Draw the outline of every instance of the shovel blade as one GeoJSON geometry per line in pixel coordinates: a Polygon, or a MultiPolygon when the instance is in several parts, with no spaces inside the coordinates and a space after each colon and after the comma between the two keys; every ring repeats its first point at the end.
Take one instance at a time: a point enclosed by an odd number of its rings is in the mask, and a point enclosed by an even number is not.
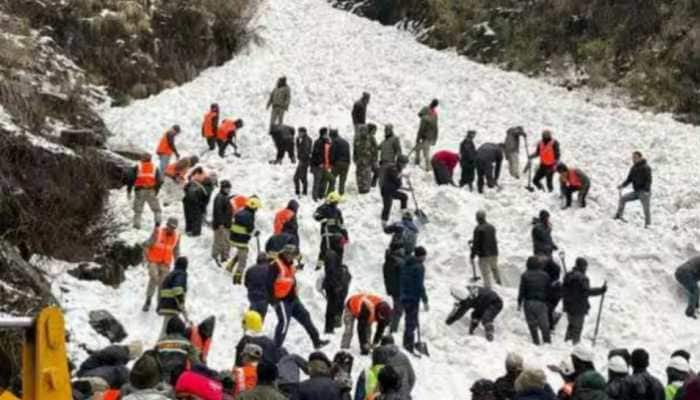
{"type": "Polygon", "coordinates": [[[422,210],[418,209],[415,211],[415,215],[418,217],[419,221],[423,224],[425,224],[429,223],[429,219],[425,213],[422,210]]]}

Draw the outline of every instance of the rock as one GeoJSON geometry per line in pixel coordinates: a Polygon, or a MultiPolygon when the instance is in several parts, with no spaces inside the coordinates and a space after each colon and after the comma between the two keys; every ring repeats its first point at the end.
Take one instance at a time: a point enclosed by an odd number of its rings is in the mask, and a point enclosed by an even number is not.
{"type": "Polygon", "coordinates": [[[128,159],[137,161],[141,160],[144,155],[150,154],[149,152],[138,147],[133,145],[110,145],[109,148],[111,151],[119,155],[128,159]]]}
{"type": "Polygon", "coordinates": [[[89,324],[100,334],[110,340],[111,343],[117,343],[127,337],[127,334],[119,321],[110,313],[106,310],[97,310],[95,311],[90,311],[89,316],[89,324]]]}
{"type": "Polygon", "coordinates": [[[67,129],[60,132],[61,143],[69,147],[104,147],[106,141],[106,137],[89,129],[67,129]]]}
{"type": "Polygon", "coordinates": [[[68,273],[78,279],[91,281],[96,280],[102,282],[102,283],[117,288],[125,279],[124,272],[124,268],[116,263],[112,263],[104,265],[92,262],[90,263],[82,263],[78,265],[78,267],[68,271],[68,273]]]}
{"type": "Polygon", "coordinates": [[[129,94],[132,98],[137,99],[143,99],[149,96],[149,92],[148,88],[145,84],[141,83],[136,83],[138,84],[133,85],[129,91],[129,94]]]}
{"type": "Polygon", "coordinates": [[[143,247],[139,244],[128,244],[125,242],[120,240],[111,244],[103,257],[105,257],[115,263],[125,268],[132,266],[137,266],[143,262],[143,247]]]}

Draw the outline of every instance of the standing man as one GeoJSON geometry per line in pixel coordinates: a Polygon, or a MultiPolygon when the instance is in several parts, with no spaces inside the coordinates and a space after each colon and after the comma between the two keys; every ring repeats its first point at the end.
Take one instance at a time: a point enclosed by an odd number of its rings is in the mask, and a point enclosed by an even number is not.
{"type": "Polygon", "coordinates": [[[563,309],[567,314],[568,324],[565,337],[565,341],[571,340],[574,345],[580,342],[585,317],[590,308],[588,297],[602,295],[608,290],[606,284],[599,288],[590,288],[589,278],[586,276],[586,272],[588,264],[585,258],[580,257],[576,259],[574,268],[569,272],[565,276],[562,289],[563,299],[563,309]]]}
{"type": "Polygon", "coordinates": [[[537,257],[532,256],[527,259],[526,270],[521,277],[518,298],[518,312],[524,307],[524,312],[528,327],[534,344],[540,345],[540,333],[541,331],[543,343],[551,343],[550,328],[547,303],[548,291],[551,285],[551,281],[549,275],[541,268],[541,264],[537,257]]]}
{"type": "Polygon", "coordinates": [[[331,159],[333,182],[331,185],[331,190],[334,190],[335,186],[335,181],[339,179],[338,191],[341,196],[345,194],[345,186],[351,160],[350,145],[345,139],[340,136],[337,129],[332,129],[330,132],[330,137],[332,142],[331,147],[331,159]]]}
{"type": "Polygon", "coordinates": [[[179,248],[180,236],[177,231],[178,219],[171,217],[167,219],[166,228],[155,227],[151,236],[143,245],[145,252],[145,257],[148,262],[148,270],[149,278],[146,295],[146,300],[142,309],[145,312],[149,310],[152,297],[156,289],[160,287],[167,274],[174,259],[179,257],[179,248]]]}
{"type": "Polygon", "coordinates": [[[358,134],[359,126],[366,124],[366,117],[367,107],[369,103],[370,99],[370,94],[366,92],[363,92],[362,97],[354,103],[352,110],[352,120],[354,127],[355,131],[354,132],[356,136],[358,134]]]}
{"type": "Polygon", "coordinates": [[[498,187],[498,180],[500,176],[501,167],[503,159],[503,144],[485,143],[480,146],[477,152],[477,185],[479,193],[483,193],[484,182],[486,179],[486,185],[490,188],[498,187]]]}
{"type": "Polygon", "coordinates": [[[272,107],[270,123],[270,129],[275,125],[281,125],[284,121],[284,114],[288,109],[291,99],[291,94],[289,86],[287,84],[286,77],[283,76],[278,79],[276,87],[271,93],[266,108],[268,109],[272,107]]]}
{"type": "Polygon", "coordinates": [[[430,148],[436,144],[438,137],[438,119],[437,108],[439,104],[438,99],[433,99],[429,105],[429,106],[422,108],[418,114],[420,121],[419,128],[416,139],[416,156],[415,161],[416,165],[420,165],[421,152],[425,162],[425,170],[429,172],[430,168],[429,163],[431,159],[431,155],[430,148]]]}
{"type": "Polygon", "coordinates": [[[401,220],[385,227],[384,232],[392,235],[391,241],[385,253],[385,261],[383,267],[383,274],[385,287],[387,294],[393,299],[393,308],[394,310],[390,330],[392,334],[397,331],[403,312],[400,299],[400,268],[414,252],[418,233],[418,228],[413,221],[412,216],[410,212],[404,212],[401,220]]]}
{"type": "Polygon", "coordinates": [[[372,181],[373,188],[379,182],[380,186],[384,177],[384,173],[389,166],[396,163],[399,156],[402,155],[402,151],[399,138],[393,133],[393,124],[387,124],[385,127],[385,139],[379,144],[379,167],[377,171],[375,171],[372,181]]]}
{"type": "Polygon", "coordinates": [[[134,215],[133,220],[133,227],[137,229],[141,228],[141,220],[144,204],[147,203],[153,214],[155,225],[161,224],[162,212],[157,196],[160,188],[163,182],[162,173],[152,162],[150,154],[144,154],[139,162],[136,166],[129,170],[127,177],[127,197],[131,197],[132,188],[135,188],[135,196],[133,204],[134,215]]]}
{"type": "Polygon", "coordinates": [[[455,186],[453,179],[453,173],[456,166],[459,162],[459,156],[458,154],[448,150],[443,150],[435,153],[431,161],[432,166],[435,179],[438,185],[443,185],[448,184],[455,186]]]}
{"type": "Polygon", "coordinates": [[[618,188],[620,191],[631,183],[633,187],[633,191],[620,197],[618,209],[615,215],[615,219],[619,219],[625,221],[623,217],[625,205],[628,202],[640,199],[645,217],[645,229],[651,224],[650,207],[650,202],[652,178],[652,172],[646,161],[643,157],[641,152],[635,151],[632,156],[633,160],[633,165],[630,170],[627,178],[618,188]]]}
{"type": "Polygon", "coordinates": [[[185,233],[189,236],[195,237],[201,235],[201,229],[206,213],[206,209],[212,193],[214,184],[211,178],[204,171],[201,167],[195,169],[201,179],[191,178],[184,187],[183,208],[185,219],[185,233]]]}
{"type": "Polygon", "coordinates": [[[395,199],[400,201],[401,212],[405,211],[407,207],[408,196],[400,190],[402,187],[402,171],[409,161],[407,156],[400,155],[397,160],[396,164],[390,164],[386,167],[382,181],[380,186],[383,205],[381,216],[382,225],[385,226],[389,218],[393,201],[395,199]]]}
{"type": "Polygon", "coordinates": [[[504,151],[509,167],[509,171],[512,177],[519,180],[519,159],[520,141],[520,137],[526,138],[526,134],[522,126],[510,127],[506,132],[506,137],[504,143],[504,151]]]}
{"type": "Polygon", "coordinates": [[[477,151],[474,143],[474,139],[476,135],[476,131],[472,130],[468,130],[465,138],[460,145],[460,164],[461,170],[460,187],[467,185],[471,192],[473,189],[474,175],[477,159],[477,151]]]}
{"type": "Polygon", "coordinates": [[[326,201],[322,206],[318,207],[313,216],[315,220],[321,223],[321,236],[320,249],[318,261],[316,269],[320,269],[324,264],[327,250],[334,250],[338,255],[342,264],[344,246],[349,240],[348,233],[344,226],[344,222],[342,212],[338,207],[340,196],[337,192],[331,192],[327,197],[326,201]]]}
{"type": "Polygon", "coordinates": [[[216,146],[216,138],[218,130],[219,114],[219,107],[217,103],[212,103],[209,111],[204,116],[201,131],[202,135],[205,139],[208,145],[209,150],[214,150],[216,146]]]}
{"type": "Polygon", "coordinates": [[[295,189],[295,194],[298,196],[302,195],[306,197],[308,186],[308,173],[311,159],[312,149],[312,143],[311,138],[308,136],[306,127],[299,127],[297,137],[295,140],[296,149],[298,160],[297,167],[293,178],[295,189]]]}
{"type": "Polygon", "coordinates": [[[696,314],[699,304],[698,305],[699,298],[698,281],[700,281],[700,256],[695,256],[687,261],[676,269],[675,275],[676,279],[685,289],[688,297],[688,304],[685,313],[685,315],[691,318],[697,318],[696,314]]]}
{"type": "Polygon", "coordinates": [[[212,249],[212,257],[218,263],[224,263],[228,260],[230,253],[229,231],[231,227],[233,214],[230,202],[231,183],[227,180],[223,180],[220,185],[220,190],[215,198],[212,210],[212,227],[214,231],[214,237],[212,249]]]}
{"type": "Polygon", "coordinates": [[[477,225],[474,230],[473,235],[470,259],[473,261],[475,257],[479,256],[479,268],[484,280],[484,285],[487,289],[492,287],[492,274],[496,284],[501,285],[501,281],[498,266],[498,248],[495,227],[486,221],[486,212],[480,209],[476,214],[477,225]]]}
{"type": "Polygon", "coordinates": [[[264,321],[268,308],[270,302],[268,285],[270,281],[270,270],[271,272],[270,261],[266,254],[262,253],[258,256],[256,265],[250,268],[246,269],[244,277],[244,283],[247,290],[247,296],[249,303],[249,309],[259,314],[260,318],[264,321]]]}
{"type": "Polygon", "coordinates": [[[321,339],[318,331],[314,325],[309,313],[299,298],[295,277],[296,269],[294,262],[298,255],[298,251],[295,245],[287,245],[280,253],[278,258],[271,264],[270,273],[270,281],[268,286],[271,290],[270,297],[277,315],[278,323],[276,328],[274,340],[277,347],[281,347],[285,339],[289,326],[290,318],[296,319],[306,331],[313,343],[314,348],[318,349],[328,344],[330,341],[321,339]]]}
{"type": "Polygon", "coordinates": [[[533,228],[531,233],[533,244],[533,255],[543,255],[551,258],[553,250],[558,250],[558,247],[554,243],[551,234],[551,229],[550,216],[549,212],[545,210],[541,210],[538,218],[533,219],[533,228]]]}
{"type": "Polygon", "coordinates": [[[559,174],[561,191],[566,200],[566,204],[561,208],[564,209],[569,208],[572,203],[572,196],[573,192],[578,192],[577,200],[581,208],[586,208],[586,198],[590,188],[590,178],[578,168],[569,168],[563,163],[559,163],[556,168],[556,169],[559,174]]]}
{"type": "Polygon", "coordinates": [[[244,209],[237,212],[234,216],[234,220],[230,230],[230,237],[231,245],[236,248],[236,254],[227,265],[226,269],[231,272],[234,272],[233,279],[233,284],[240,284],[242,279],[243,274],[246,268],[249,249],[249,242],[252,236],[258,236],[260,232],[255,230],[255,215],[257,211],[261,206],[260,200],[256,196],[251,196],[247,201],[244,209]]]}
{"type": "Polygon", "coordinates": [[[226,118],[220,124],[217,131],[217,142],[219,150],[219,156],[223,159],[225,156],[226,146],[231,145],[234,149],[234,155],[239,156],[236,138],[238,129],[242,128],[244,124],[242,119],[232,119],[226,118]]]}
{"type": "Polygon", "coordinates": [[[175,261],[174,269],[165,278],[160,288],[158,302],[156,311],[160,315],[164,317],[160,337],[164,337],[169,321],[174,317],[179,317],[180,314],[186,316],[185,300],[187,292],[187,282],[188,276],[187,271],[188,261],[187,257],[178,257],[175,261]]]}
{"type": "Polygon", "coordinates": [[[330,169],[330,141],[328,138],[328,129],[324,127],[319,130],[319,136],[313,144],[311,156],[311,170],[313,177],[312,198],[315,202],[324,198],[328,189],[327,184],[327,179],[325,176],[325,172],[330,169]]]}
{"type": "Polygon", "coordinates": [[[348,292],[351,276],[346,265],[342,264],[337,254],[332,250],[327,250],[324,262],[324,274],[321,288],[325,294],[327,304],[325,316],[325,326],[324,333],[329,334],[333,334],[336,327],[340,327],[342,323],[342,314],[344,306],[344,302],[348,292]]]}
{"type": "Polygon", "coordinates": [[[405,315],[405,328],[403,340],[403,346],[408,352],[413,353],[415,341],[415,332],[419,324],[419,302],[422,301],[426,312],[429,310],[428,301],[424,285],[425,271],[424,262],[427,255],[426,249],[421,246],[415,247],[414,256],[409,257],[407,261],[400,267],[400,298],[405,315]]]}
{"type": "Polygon", "coordinates": [[[372,181],[372,172],[376,169],[378,148],[374,133],[377,127],[373,124],[369,125],[357,125],[356,132],[353,142],[353,160],[355,164],[356,172],[356,180],[359,194],[364,194],[369,193],[372,181]],[[370,130],[370,125],[374,128],[370,130]]]}
{"type": "Polygon", "coordinates": [[[373,346],[378,346],[385,330],[391,320],[392,310],[389,304],[378,295],[366,293],[359,293],[349,297],[345,305],[345,309],[343,313],[343,321],[345,328],[342,338],[341,349],[349,349],[352,339],[355,320],[358,322],[358,339],[362,355],[367,355],[373,346]],[[374,339],[370,343],[371,330],[371,326],[375,321],[377,324],[377,328],[375,332],[374,339]]]}
{"type": "MultiPolygon", "coordinates": [[[[549,193],[553,191],[553,175],[557,164],[560,158],[560,150],[559,143],[552,138],[552,134],[550,130],[547,129],[542,132],[542,139],[537,145],[535,152],[529,156],[529,159],[539,157],[540,162],[537,170],[534,175],[533,182],[536,187],[541,190],[545,190],[540,182],[542,178],[546,177],[546,182],[549,193]]],[[[527,164],[531,164],[529,160],[527,164]]]]}
{"type": "Polygon", "coordinates": [[[172,128],[165,132],[161,138],[155,153],[159,156],[160,167],[160,171],[165,171],[173,154],[179,159],[180,155],[177,150],[175,143],[175,138],[180,132],[180,126],[176,124],[172,126],[172,128]]]}

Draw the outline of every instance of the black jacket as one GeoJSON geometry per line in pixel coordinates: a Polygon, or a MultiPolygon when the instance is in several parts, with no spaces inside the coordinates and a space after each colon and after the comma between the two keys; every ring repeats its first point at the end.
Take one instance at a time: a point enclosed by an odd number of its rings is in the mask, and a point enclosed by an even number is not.
{"type": "Polygon", "coordinates": [[[233,223],[230,234],[230,240],[235,243],[242,244],[246,244],[248,243],[255,228],[255,212],[247,207],[235,214],[233,223]]]}
{"type": "Polygon", "coordinates": [[[359,99],[354,103],[352,111],[352,120],[354,125],[365,124],[366,122],[366,112],[368,104],[361,99],[359,99]]]}
{"type": "Polygon", "coordinates": [[[331,164],[335,165],[338,162],[345,162],[350,163],[351,159],[351,154],[350,145],[348,141],[341,137],[338,137],[332,140],[331,155],[331,164]]]}
{"type": "Polygon", "coordinates": [[[486,311],[493,308],[499,311],[503,308],[503,302],[499,295],[496,292],[489,288],[479,287],[477,295],[473,297],[471,296],[459,302],[457,311],[449,316],[446,322],[449,325],[461,318],[472,308],[471,320],[480,320],[486,311]]]}
{"type": "Polygon", "coordinates": [[[627,378],[630,385],[630,394],[632,399],[637,400],[665,400],[665,393],[664,388],[660,381],[646,371],[639,373],[635,373],[627,378]]]}
{"type": "Polygon", "coordinates": [[[340,259],[336,252],[327,252],[324,264],[324,272],[323,289],[327,291],[335,294],[337,298],[342,299],[346,297],[351,279],[351,276],[346,265],[341,264],[340,259]]]}
{"type": "Polygon", "coordinates": [[[157,311],[160,314],[176,314],[184,310],[185,298],[187,290],[187,280],[188,276],[186,267],[180,267],[176,266],[165,278],[159,292],[159,297],[157,311]]]}
{"type": "Polygon", "coordinates": [[[324,162],[324,145],[330,141],[326,138],[320,138],[313,142],[311,157],[311,166],[322,166],[324,162]]]}
{"type": "Polygon", "coordinates": [[[514,385],[515,381],[519,375],[519,371],[516,373],[508,373],[503,376],[498,378],[495,382],[495,390],[494,392],[496,400],[512,400],[515,396],[515,392],[514,385]]]}
{"type": "Polygon", "coordinates": [[[524,301],[539,301],[546,302],[548,298],[548,291],[551,285],[551,279],[547,273],[538,267],[529,268],[522,274],[520,284],[518,298],[518,305],[521,306],[524,301]]]}
{"type": "Polygon", "coordinates": [[[385,170],[381,188],[381,192],[382,196],[391,196],[400,190],[402,183],[399,168],[395,165],[389,165],[385,170]]]}
{"type": "Polygon", "coordinates": [[[341,211],[335,204],[325,203],[318,207],[313,216],[315,220],[321,222],[321,235],[328,234],[332,236],[339,236],[341,235],[347,239],[348,238],[348,234],[344,226],[343,216],[341,211]]]}
{"type": "Polygon", "coordinates": [[[325,376],[315,376],[303,381],[299,385],[297,395],[290,398],[293,400],[342,400],[339,385],[329,377],[325,376]]]}
{"type": "Polygon", "coordinates": [[[300,136],[295,139],[296,146],[297,156],[300,162],[305,164],[311,162],[312,144],[311,138],[308,135],[300,136]]]}
{"type": "Polygon", "coordinates": [[[676,275],[683,275],[691,277],[696,281],[700,281],[700,256],[697,256],[690,259],[677,268],[676,275]]]}
{"type": "Polygon", "coordinates": [[[215,230],[222,226],[226,228],[230,228],[232,223],[232,210],[230,202],[230,196],[220,191],[215,198],[212,209],[212,225],[215,230]]]}
{"type": "Polygon", "coordinates": [[[78,377],[99,377],[104,379],[112,388],[119,388],[128,381],[129,371],[125,366],[129,361],[129,351],[127,346],[121,345],[112,345],[93,353],[81,364],[77,374],[78,377]]]}
{"type": "Polygon", "coordinates": [[[566,275],[563,282],[562,292],[563,296],[563,308],[566,313],[577,315],[587,314],[590,308],[588,297],[600,295],[604,292],[604,288],[590,288],[590,282],[584,271],[576,267],[566,275]]]}
{"type": "Polygon", "coordinates": [[[461,143],[459,151],[460,157],[460,165],[464,166],[465,165],[471,165],[475,164],[477,155],[477,151],[474,143],[472,139],[465,138],[461,143]]]}
{"type": "Polygon", "coordinates": [[[259,334],[251,334],[246,332],[244,336],[240,339],[235,348],[235,366],[242,366],[242,354],[246,345],[250,343],[260,346],[263,352],[262,355],[262,361],[266,362],[270,364],[276,365],[287,352],[283,347],[278,348],[270,337],[261,333],[259,334]]]}
{"type": "Polygon", "coordinates": [[[623,182],[622,186],[625,187],[632,183],[634,191],[640,191],[649,192],[651,191],[652,177],[652,172],[645,159],[643,159],[633,165],[629,172],[627,179],[623,182]]]}
{"type": "Polygon", "coordinates": [[[199,210],[203,215],[206,211],[206,209],[210,196],[210,189],[202,183],[192,180],[186,184],[184,188],[184,193],[183,201],[186,210],[188,209],[193,212],[199,210]]]}
{"type": "Polygon", "coordinates": [[[498,248],[495,227],[486,221],[477,225],[474,230],[473,235],[473,239],[471,251],[471,256],[472,258],[476,256],[481,257],[487,257],[498,256],[498,248]]]}
{"type": "Polygon", "coordinates": [[[551,256],[553,251],[557,249],[557,247],[553,242],[551,235],[551,229],[548,225],[537,219],[533,223],[532,235],[533,245],[533,253],[536,255],[542,255],[551,256]]]}
{"type": "Polygon", "coordinates": [[[268,262],[263,262],[245,270],[245,278],[244,280],[247,291],[247,296],[250,302],[265,301],[269,301],[269,296],[270,290],[269,286],[271,272],[270,274],[271,267],[268,262]]]}
{"type": "Polygon", "coordinates": [[[284,232],[280,232],[282,233],[276,235],[272,235],[267,241],[265,245],[265,252],[271,257],[276,256],[279,252],[283,250],[284,246],[288,244],[292,244],[298,247],[298,237],[292,234],[284,232]]]}

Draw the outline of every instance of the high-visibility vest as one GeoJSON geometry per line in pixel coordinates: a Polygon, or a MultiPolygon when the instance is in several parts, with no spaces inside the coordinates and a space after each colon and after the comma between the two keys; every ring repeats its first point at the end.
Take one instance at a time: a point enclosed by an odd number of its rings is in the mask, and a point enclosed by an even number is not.
{"type": "Polygon", "coordinates": [[[245,207],[246,204],[248,199],[246,196],[242,195],[235,195],[237,196],[233,196],[230,200],[230,204],[232,209],[233,214],[234,214],[241,210],[245,207]]]}
{"type": "Polygon", "coordinates": [[[324,146],[323,150],[324,154],[324,158],[323,165],[324,169],[329,170],[331,167],[331,162],[330,158],[331,154],[330,155],[331,149],[331,143],[325,143],[324,146]]]}
{"type": "Polygon", "coordinates": [[[293,265],[288,265],[280,258],[278,258],[275,263],[278,269],[278,275],[274,283],[273,291],[275,299],[283,299],[290,293],[294,286],[295,282],[295,269],[293,265]]]}
{"type": "Polygon", "coordinates": [[[553,166],[556,162],[554,147],[555,141],[556,140],[552,139],[546,144],[542,141],[540,142],[539,147],[539,155],[541,164],[545,166],[553,166]]]}
{"type": "Polygon", "coordinates": [[[152,188],[157,185],[156,174],[156,168],[153,162],[149,161],[142,161],[138,163],[136,179],[133,185],[137,188],[152,188]]]}
{"type": "Polygon", "coordinates": [[[276,235],[281,233],[283,228],[285,224],[293,218],[295,214],[292,210],[286,208],[277,212],[275,216],[273,227],[273,233],[276,235]]]}
{"type": "Polygon", "coordinates": [[[102,400],[117,400],[119,399],[121,395],[120,390],[114,389],[110,389],[102,393],[102,400]]]}
{"type": "Polygon", "coordinates": [[[257,365],[252,363],[241,367],[234,367],[232,372],[235,384],[235,392],[234,397],[236,397],[242,392],[254,389],[257,384],[257,365]]]}
{"type": "Polygon", "coordinates": [[[210,348],[211,342],[211,338],[204,340],[200,335],[197,327],[192,327],[189,339],[191,343],[200,354],[200,358],[202,362],[206,363],[206,359],[210,348]]]}
{"type": "Polygon", "coordinates": [[[217,132],[217,139],[221,141],[225,141],[229,139],[229,134],[232,130],[235,133],[236,130],[235,121],[231,119],[224,119],[219,126],[217,132]]]}
{"type": "Polygon", "coordinates": [[[218,117],[218,112],[210,111],[205,114],[203,123],[202,128],[202,136],[208,138],[214,137],[217,133],[217,128],[213,126],[213,120],[218,117]]]}
{"type": "Polygon", "coordinates": [[[369,320],[370,323],[374,322],[376,317],[375,312],[376,306],[384,300],[381,297],[376,295],[360,293],[352,296],[347,300],[346,304],[348,309],[352,315],[356,318],[358,318],[361,312],[363,305],[366,306],[370,313],[369,320]]]}
{"type": "Polygon", "coordinates": [[[169,156],[173,154],[174,154],[174,152],[171,147],[168,141],[168,133],[171,131],[166,131],[161,138],[158,146],[156,152],[159,155],[164,155],[169,156]]]}
{"type": "Polygon", "coordinates": [[[147,256],[147,260],[153,263],[170,265],[172,263],[173,259],[174,250],[179,240],[179,236],[177,232],[173,232],[172,234],[167,234],[165,228],[158,228],[155,242],[151,246],[148,250],[147,256]]]}
{"type": "Polygon", "coordinates": [[[578,174],[578,170],[574,169],[575,168],[570,168],[567,172],[567,177],[566,177],[568,185],[572,188],[573,188],[577,189],[582,187],[582,183],[580,178],[578,174]]]}
{"type": "Polygon", "coordinates": [[[380,364],[379,365],[375,365],[369,368],[365,372],[365,400],[371,400],[376,399],[379,393],[378,380],[378,375],[383,368],[385,366],[380,364]]]}

